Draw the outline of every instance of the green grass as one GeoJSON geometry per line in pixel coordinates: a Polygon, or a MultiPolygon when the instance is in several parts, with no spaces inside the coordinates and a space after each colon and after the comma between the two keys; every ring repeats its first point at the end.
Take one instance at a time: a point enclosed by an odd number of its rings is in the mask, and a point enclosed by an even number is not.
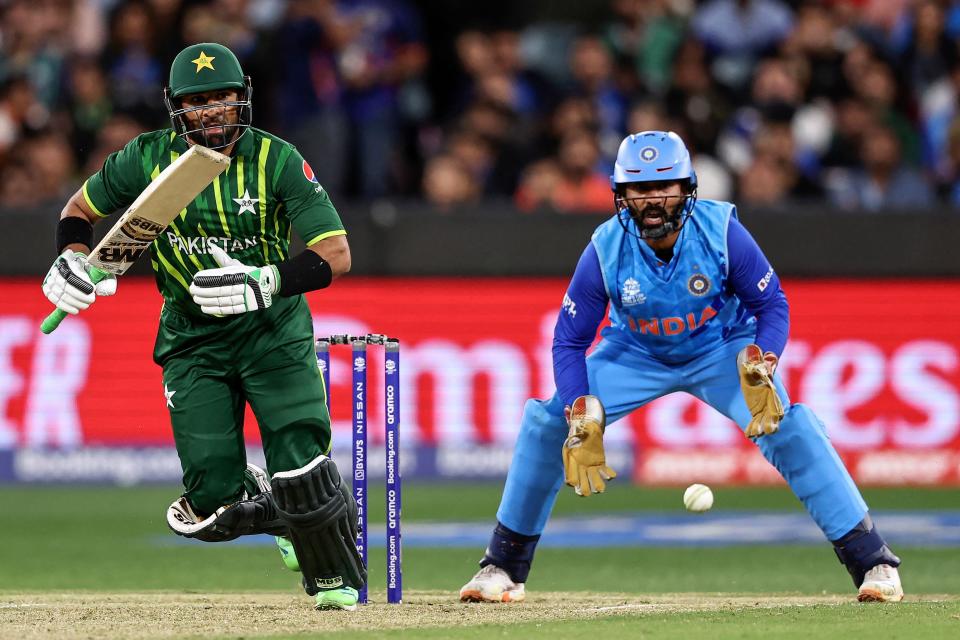
{"type": "MultiPolygon", "coordinates": [[[[30,488],[0,488],[0,503],[7,514],[16,514],[16,525],[0,528],[0,589],[7,590],[127,590],[164,589],[214,591],[290,589],[296,578],[282,567],[274,548],[255,546],[180,544],[166,528],[164,511],[177,490],[160,488],[30,488]]],[[[827,544],[816,546],[717,547],[689,549],[652,548],[540,549],[529,585],[532,590],[590,590],[646,593],[688,591],[787,591],[844,593],[852,584],[827,544]]],[[[499,498],[499,486],[414,485],[406,488],[404,522],[471,519],[492,523],[499,498]]],[[[416,589],[456,589],[474,570],[483,549],[431,548],[404,549],[404,585],[416,589]]],[[[645,509],[679,511],[680,489],[640,489],[623,483],[604,495],[585,499],[563,492],[554,514],[580,514],[645,509]]],[[[911,593],[960,593],[960,572],[941,570],[956,561],[957,549],[897,548],[905,559],[904,578],[911,593]]],[[[800,508],[786,489],[718,489],[717,508],[795,510],[800,508]]],[[[867,497],[879,509],[925,508],[956,503],[956,491],[872,490],[867,497]]],[[[371,549],[371,587],[383,586],[383,549],[371,549]]],[[[374,493],[370,505],[380,506],[383,499],[374,493]]],[[[381,511],[371,508],[371,521],[376,521],[381,511]]]]}
{"type": "MultiPolygon", "coordinates": [[[[0,532],[0,590],[7,593],[82,591],[163,591],[201,593],[276,591],[297,593],[297,575],[284,569],[275,548],[258,546],[179,544],[165,526],[165,508],[177,493],[177,488],[20,488],[0,487],[0,503],[5,514],[0,532]]],[[[540,549],[527,589],[531,594],[561,591],[620,592],[638,594],[685,593],[853,595],[852,583],[826,543],[812,546],[757,546],[753,547],[540,549]]],[[[581,638],[589,633],[601,638],[682,638],[706,635],[717,638],[835,637],[860,635],[880,623],[886,637],[960,637],[960,612],[956,601],[948,603],[908,603],[900,607],[810,606],[799,608],[638,615],[631,612],[596,620],[416,630],[416,638],[526,637],[581,638]]],[[[493,485],[413,485],[405,487],[403,521],[477,520],[493,524],[501,487],[493,485]]],[[[482,548],[404,549],[404,587],[413,590],[441,590],[453,594],[476,569],[482,548]]],[[[624,483],[614,485],[606,495],[582,499],[564,490],[553,514],[564,515],[650,510],[680,513],[682,488],[641,489],[624,483]]],[[[959,594],[960,584],[956,548],[896,548],[904,560],[903,577],[907,594],[959,594]]],[[[865,492],[875,510],[935,509],[960,505],[955,490],[880,489],[865,492]]],[[[718,488],[716,509],[801,510],[786,488],[718,488]]],[[[384,590],[384,550],[375,548],[371,552],[371,589],[384,590]]],[[[382,521],[382,496],[372,493],[371,521],[382,521]]],[[[396,631],[353,636],[358,638],[399,637],[396,631]]]]}
{"type": "Polygon", "coordinates": [[[543,638],[553,640],[595,638],[602,640],[632,639],[681,640],[704,638],[712,640],[793,640],[807,640],[811,638],[844,638],[867,637],[873,640],[901,639],[905,640],[957,638],[960,633],[960,602],[904,603],[897,606],[821,605],[798,607],[752,608],[718,611],[613,616],[589,620],[571,620],[514,624],[488,624],[470,627],[422,628],[413,633],[403,631],[353,631],[332,637],[346,637],[364,640],[405,638],[430,639],[487,640],[494,638],[543,638]]]}

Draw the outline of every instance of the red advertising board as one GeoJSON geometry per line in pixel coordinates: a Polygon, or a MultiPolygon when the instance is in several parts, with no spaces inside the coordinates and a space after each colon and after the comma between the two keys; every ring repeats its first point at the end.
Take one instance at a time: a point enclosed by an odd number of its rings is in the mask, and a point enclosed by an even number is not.
{"type": "MultiPolygon", "coordinates": [[[[834,443],[859,481],[868,484],[960,484],[960,282],[948,281],[786,281],[792,316],[791,339],[780,367],[793,400],[808,403],[824,421],[834,443]]],[[[402,338],[401,409],[405,446],[472,451],[469,463],[484,466],[483,451],[512,446],[525,398],[549,396],[553,390],[550,348],[553,326],[566,283],[563,279],[383,278],[346,278],[329,289],[309,295],[317,334],[378,332],[402,338]]],[[[161,299],[150,280],[124,278],[115,297],[101,300],[81,316],[68,319],[55,333],[44,337],[36,327],[50,308],[35,280],[0,280],[0,451],[50,447],[151,446],[172,444],[160,371],[150,360],[161,299]]],[[[610,448],[630,452],[635,480],[648,483],[681,483],[693,478],[716,483],[777,481],[776,473],[727,419],[685,395],[677,394],[657,400],[607,431],[610,448]]],[[[332,391],[336,434],[348,434],[349,350],[332,351],[332,391]]],[[[377,351],[371,351],[371,423],[381,420],[382,386],[377,351]]],[[[246,426],[251,443],[258,437],[252,416],[246,426]]],[[[503,472],[499,461],[490,470],[503,472]]]]}

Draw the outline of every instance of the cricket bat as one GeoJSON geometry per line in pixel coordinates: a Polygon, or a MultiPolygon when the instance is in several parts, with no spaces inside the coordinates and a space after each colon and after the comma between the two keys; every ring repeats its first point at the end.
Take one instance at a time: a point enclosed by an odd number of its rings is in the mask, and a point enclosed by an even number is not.
{"type": "MultiPolygon", "coordinates": [[[[96,283],[111,274],[118,276],[124,274],[181,212],[219,175],[229,167],[231,161],[228,156],[201,146],[193,145],[158,175],[136,199],[97,246],[93,249],[89,258],[91,280],[96,283]]],[[[41,324],[41,331],[45,334],[51,333],[68,314],[56,308],[41,324]]]]}

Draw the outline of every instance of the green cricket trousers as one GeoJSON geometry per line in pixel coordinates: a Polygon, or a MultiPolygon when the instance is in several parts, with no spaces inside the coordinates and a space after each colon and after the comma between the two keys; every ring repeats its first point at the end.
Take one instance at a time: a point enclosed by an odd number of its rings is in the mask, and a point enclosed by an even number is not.
{"type": "Polygon", "coordinates": [[[197,511],[208,514],[241,498],[246,460],[243,428],[245,404],[249,403],[258,423],[269,474],[295,469],[330,451],[331,431],[322,378],[316,363],[311,316],[303,296],[276,298],[270,308],[225,318],[197,317],[164,305],[154,352],[154,360],[163,368],[163,382],[176,445],[181,464],[186,497],[197,511]]]}

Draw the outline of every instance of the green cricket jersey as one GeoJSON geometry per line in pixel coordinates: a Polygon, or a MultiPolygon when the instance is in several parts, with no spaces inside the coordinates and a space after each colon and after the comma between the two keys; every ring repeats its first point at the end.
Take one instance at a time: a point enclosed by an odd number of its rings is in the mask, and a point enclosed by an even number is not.
{"type": "MultiPolygon", "coordinates": [[[[168,307],[188,316],[207,318],[193,302],[188,289],[193,276],[198,270],[218,267],[207,248],[217,244],[233,257],[250,266],[260,266],[287,260],[292,229],[309,245],[325,238],[346,233],[336,210],[308,164],[294,146],[266,132],[250,127],[234,146],[231,166],[195,199],[151,246],[151,260],[158,287],[168,307]]],[[[87,180],[82,189],[86,202],[97,215],[105,216],[117,210],[126,209],[158,174],[189,148],[170,128],[142,134],[108,157],[101,169],[87,180]]]]}

